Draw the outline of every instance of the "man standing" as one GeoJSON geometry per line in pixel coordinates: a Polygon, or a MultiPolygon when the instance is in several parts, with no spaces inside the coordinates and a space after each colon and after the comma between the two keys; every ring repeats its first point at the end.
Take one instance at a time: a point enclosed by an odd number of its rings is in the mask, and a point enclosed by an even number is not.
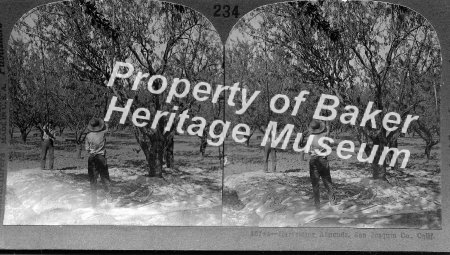
{"type": "Polygon", "coordinates": [[[43,135],[42,140],[43,138],[41,149],[41,169],[44,170],[45,168],[47,154],[49,158],[49,169],[51,170],[53,169],[54,161],[54,149],[55,131],[53,128],[53,122],[49,122],[43,126],[43,135]]]}
{"type": "Polygon", "coordinates": [[[332,206],[335,202],[335,193],[331,178],[330,171],[329,163],[327,157],[318,155],[316,148],[321,153],[325,152],[324,148],[320,146],[318,142],[320,138],[328,136],[329,131],[324,122],[316,120],[313,120],[310,124],[308,130],[309,135],[314,135],[310,148],[310,152],[311,156],[309,163],[310,171],[310,178],[312,186],[313,192],[314,202],[316,209],[320,209],[320,196],[319,183],[321,178],[328,193],[329,201],[332,206]]]}
{"type": "Polygon", "coordinates": [[[91,192],[91,198],[92,206],[95,207],[97,203],[97,181],[99,174],[105,191],[107,200],[110,201],[111,197],[110,179],[108,169],[106,158],[106,154],[105,147],[106,139],[105,135],[108,130],[103,120],[98,118],[93,118],[89,123],[88,128],[87,128],[89,132],[86,137],[85,146],[86,150],[90,153],[88,160],[88,173],[90,182],[91,192]]]}

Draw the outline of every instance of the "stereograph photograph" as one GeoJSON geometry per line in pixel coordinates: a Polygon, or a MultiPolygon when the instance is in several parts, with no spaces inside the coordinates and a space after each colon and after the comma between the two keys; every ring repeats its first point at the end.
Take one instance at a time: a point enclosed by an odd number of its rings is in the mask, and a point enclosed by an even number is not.
{"type": "Polygon", "coordinates": [[[220,78],[222,49],[219,38],[208,20],[198,13],[183,6],[153,1],[66,1],[39,6],[25,14],[16,24],[9,41],[8,50],[11,90],[10,126],[11,144],[4,224],[33,225],[87,224],[116,225],[218,225],[221,221],[221,187],[220,148],[205,145],[206,137],[176,133],[176,124],[166,125],[171,117],[161,116],[156,130],[149,125],[140,127],[133,125],[131,113],[141,107],[145,107],[153,119],[157,111],[178,115],[186,110],[189,115],[203,115],[208,125],[222,113],[219,105],[196,101],[192,96],[174,99],[166,104],[167,94],[150,94],[145,85],[143,76],[140,88],[131,89],[138,75],[164,75],[170,83],[175,77],[185,78],[192,82],[220,78]],[[118,79],[112,87],[106,87],[116,61],[125,61],[134,67],[133,79],[118,79]],[[131,102],[129,117],[125,114],[121,122],[123,112],[113,111],[114,107],[123,107],[131,102]],[[109,120],[105,121],[108,110],[112,110],[109,120]]]}
{"type": "Polygon", "coordinates": [[[251,135],[244,146],[227,142],[226,151],[230,164],[226,165],[224,188],[232,198],[226,205],[223,216],[226,225],[281,227],[292,226],[327,226],[369,228],[413,228],[440,229],[440,118],[441,57],[438,37],[431,24],[418,13],[402,6],[378,2],[322,2],[287,2],[262,6],[244,16],[232,30],[226,46],[228,76],[230,81],[239,81],[251,91],[261,91],[259,97],[244,115],[234,115],[251,126],[251,135]],[[309,133],[331,138],[330,153],[326,156],[317,155],[312,148],[308,154],[306,148],[322,147],[307,143],[301,144],[297,134],[307,137],[309,133]],[[263,141],[271,127],[278,133],[269,135],[276,143],[263,141]],[[287,95],[286,99],[273,100],[277,95],[287,95]],[[384,148],[394,149],[384,154],[384,148]]]}
{"type": "MultiPolygon", "coordinates": [[[[5,46],[8,93],[8,139],[3,226],[81,225],[86,226],[181,226],[247,229],[294,230],[313,230],[318,227],[365,230],[433,230],[443,230],[442,163],[441,117],[443,92],[441,43],[434,25],[417,11],[401,5],[375,1],[274,1],[245,12],[237,5],[214,5],[214,17],[234,18],[236,22],[225,39],[210,17],[190,6],[155,0],[73,0],[48,3],[27,10],[15,24],[5,46]]],[[[379,234],[381,239],[389,239],[387,234],[379,234]]]]}

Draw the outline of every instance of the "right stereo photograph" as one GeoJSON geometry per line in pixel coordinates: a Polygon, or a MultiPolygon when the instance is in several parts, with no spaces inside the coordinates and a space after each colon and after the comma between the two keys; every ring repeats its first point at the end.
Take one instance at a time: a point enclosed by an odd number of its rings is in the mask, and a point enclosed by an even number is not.
{"type": "Polygon", "coordinates": [[[225,73],[228,86],[237,83],[247,91],[247,99],[256,94],[250,105],[246,100],[225,108],[226,118],[234,122],[247,124],[250,128],[241,144],[228,137],[225,142],[224,161],[223,210],[222,221],[223,226],[388,228],[441,229],[440,108],[441,72],[442,61],[438,36],[430,23],[418,13],[406,7],[380,2],[347,2],[335,1],[317,2],[295,1],[262,6],[245,15],[233,28],[225,46],[225,73]]]}

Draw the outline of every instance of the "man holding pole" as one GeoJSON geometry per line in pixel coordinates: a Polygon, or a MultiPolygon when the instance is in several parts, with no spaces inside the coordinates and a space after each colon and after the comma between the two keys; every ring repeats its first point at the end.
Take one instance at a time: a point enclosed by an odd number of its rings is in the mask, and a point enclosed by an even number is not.
{"type": "Polygon", "coordinates": [[[107,200],[111,202],[111,195],[110,180],[106,158],[106,154],[105,147],[106,139],[105,135],[108,130],[103,120],[98,118],[93,118],[89,123],[88,128],[87,128],[89,132],[86,137],[85,142],[85,148],[89,153],[90,155],[88,159],[88,173],[90,182],[91,192],[91,198],[92,206],[95,207],[97,203],[97,181],[99,174],[105,191],[107,200]]]}
{"type": "Polygon", "coordinates": [[[43,126],[43,133],[41,151],[41,169],[44,170],[45,169],[47,154],[49,158],[49,168],[47,168],[51,170],[53,169],[54,161],[54,145],[55,135],[56,133],[54,129],[53,124],[52,122],[49,122],[43,126]]]}
{"type": "Polygon", "coordinates": [[[329,201],[332,206],[336,203],[335,192],[333,185],[330,173],[330,168],[327,156],[322,156],[318,154],[316,150],[324,150],[318,143],[319,139],[329,134],[329,130],[325,123],[321,121],[316,120],[312,120],[308,128],[307,134],[305,134],[305,137],[309,135],[314,135],[311,145],[310,150],[311,157],[309,162],[310,174],[310,178],[312,186],[314,202],[316,209],[320,209],[320,196],[319,183],[321,178],[326,189],[327,189],[329,201]]]}

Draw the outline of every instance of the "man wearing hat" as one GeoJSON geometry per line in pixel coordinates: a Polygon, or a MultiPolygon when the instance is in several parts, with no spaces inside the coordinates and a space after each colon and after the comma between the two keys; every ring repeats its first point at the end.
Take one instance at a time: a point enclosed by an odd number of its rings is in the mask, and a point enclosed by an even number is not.
{"type": "Polygon", "coordinates": [[[89,123],[87,128],[89,132],[86,137],[85,146],[86,150],[90,153],[88,160],[88,173],[90,181],[91,191],[91,201],[93,206],[95,207],[97,203],[97,179],[99,175],[105,191],[107,200],[110,201],[111,197],[110,179],[106,159],[106,154],[105,147],[106,139],[105,135],[108,130],[103,120],[98,118],[93,118],[89,123]]]}
{"type": "Polygon", "coordinates": [[[331,178],[330,171],[329,163],[326,156],[321,156],[317,154],[316,149],[320,152],[325,152],[325,150],[318,142],[320,138],[328,136],[329,132],[327,127],[324,122],[316,120],[312,120],[308,128],[309,135],[314,135],[309,151],[311,155],[309,163],[310,171],[310,179],[312,184],[315,207],[318,209],[320,208],[320,199],[319,182],[321,178],[328,193],[329,200],[332,205],[335,203],[335,196],[331,178]]]}

